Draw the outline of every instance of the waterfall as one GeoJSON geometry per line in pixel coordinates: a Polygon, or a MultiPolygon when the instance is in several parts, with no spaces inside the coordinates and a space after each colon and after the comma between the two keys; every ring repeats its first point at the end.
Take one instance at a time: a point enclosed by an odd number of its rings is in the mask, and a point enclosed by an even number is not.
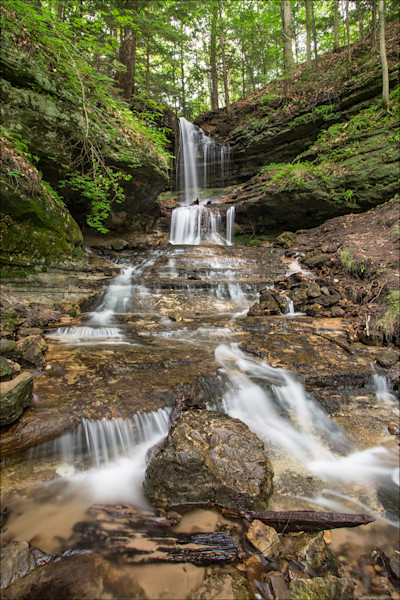
{"type": "Polygon", "coordinates": [[[170,238],[170,243],[176,245],[198,245],[204,241],[210,242],[218,245],[232,245],[233,241],[234,211],[233,206],[228,210],[226,216],[226,232],[224,236],[222,217],[219,210],[206,207],[211,198],[201,198],[207,188],[221,187],[227,184],[229,180],[231,153],[229,145],[220,146],[215,142],[202,130],[181,117],[180,122],[180,147],[178,157],[177,182],[182,205],[172,211],[170,238]]]}
{"type": "Polygon", "coordinates": [[[219,145],[202,130],[182,117],[179,119],[180,131],[180,144],[178,156],[177,180],[179,192],[184,205],[188,205],[197,200],[201,191],[211,188],[223,187],[229,183],[231,156],[231,150],[229,145],[219,145]]]}
{"type": "Polygon", "coordinates": [[[271,366],[242,352],[236,344],[220,344],[215,351],[216,359],[229,379],[230,385],[222,400],[208,408],[221,409],[244,422],[267,444],[279,449],[303,465],[310,471],[326,481],[343,483],[383,481],[399,485],[399,473],[397,455],[391,450],[380,445],[360,451],[352,451],[352,444],[340,427],[332,423],[313,398],[307,395],[303,387],[286,371],[271,366]]]}
{"type": "Polygon", "coordinates": [[[157,411],[146,413],[137,413],[131,418],[122,418],[94,420],[82,419],[82,423],[78,428],[51,441],[32,448],[29,453],[29,459],[35,459],[44,456],[59,456],[63,463],[76,467],[81,465],[84,457],[90,467],[99,467],[110,464],[122,458],[128,458],[132,456],[140,445],[150,446],[156,440],[167,434],[168,430],[169,409],[162,408],[157,411]]]}

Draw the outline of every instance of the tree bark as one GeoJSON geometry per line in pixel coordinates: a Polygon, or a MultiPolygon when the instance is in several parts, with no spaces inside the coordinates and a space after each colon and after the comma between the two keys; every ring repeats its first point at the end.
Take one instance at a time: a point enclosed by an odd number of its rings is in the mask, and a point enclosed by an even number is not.
{"type": "Polygon", "coordinates": [[[345,527],[350,528],[371,523],[375,521],[375,519],[365,514],[355,514],[335,513],[311,511],[281,511],[277,512],[273,511],[244,511],[226,508],[217,506],[221,511],[224,516],[231,518],[244,518],[250,521],[257,519],[272,527],[278,532],[296,532],[300,531],[313,532],[345,527]]]}
{"type": "Polygon", "coordinates": [[[310,4],[310,0],[305,0],[306,18],[306,38],[307,60],[307,70],[311,70],[312,66],[311,53],[311,17],[310,4]]]}
{"type": "Polygon", "coordinates": [[[348,59],[349,65],[351,62],[351,58],[350,39],[350,31],[349,12],[349,0],[346,0],[346,27],[347,41],[348,55],[348,59]]]}
{"type": "Polygon", "coordinates": [[[119,62],[123,64],[127,70],[118,72],[118,77],[119,87],[121,88],[123,97],[125,100],[129,101],[135,92],[135,80],[136,58],[136,30],[126,25],[121,32],[121,44],[119,52],[119,62]]]}
{"type": "Polygon", "coordinates": [[[150,96],[150,42],[151,41],[147,40],[146,47],[146,94],[149,99],[150,96]]]}
{"type": "Polygon", "coordinates": [[[379,42],[382,72],[382,105],[385,111],[389,109],[389,77],[385,43],[385,0],[379,0],[378,6],[379,16],[379,42]]]}
{"type": "Polygon", "coordinates": [[[284,42],[284,61],[286,74],[294,68],[294,62],[292,48],[291,25],[291,6],[289,0],[281,0],[282,14],[282,22],[284,42]]]}
{"type": "Polygon", "coordinates": [[[318,56],[317,35],[315,19],[314,6],[313,0],[309,0],[311,1],[311,16],[312,26],[313,36],[314,48],[315,62],[317,66],[318,64],[318,56]]]}
{"type": "Polygon", "coordinates": [[[375,48],[377,44],[377,9],[376,0],[372,0],[372,12],[371,33],[371,48],[375,48]]]}
{"type": "Polygon", "coordinates": [[[221,53],[223,72],[223,76],[224,90],[226,109],[229,115],[231,111],[230,103],[228,81],[227,66],[226,61],[225,48],[223,32],[222,13],[222,9],[221,4],[219,0],[219,17],[220,23],[219,21],[220,39],[221,53]]]}
{"type": "Polygon", "coordinates": [[[337,51],[339,48],[339,0],[334,0],[334,51],[337,51]]]}
{"type": "Polygon", "coordinates": [[[211,110],[217,110],[219,106],[218,99],[218,82],[217,59],[217,21],[218,17],[217,12],[217,6],[213,1],[212,6],[212,18],[211,25],[210,48],[210,54],[211,88],[210,92],[211,106],[211,110]]]}
{"type": "Polygon", "coordinates": [[[357,15],[359,27],[359,39],[361,42],[364,38],[363,16],[363,8],[360,2],[357,2],[356,5],[357,11],[357,15]]]}

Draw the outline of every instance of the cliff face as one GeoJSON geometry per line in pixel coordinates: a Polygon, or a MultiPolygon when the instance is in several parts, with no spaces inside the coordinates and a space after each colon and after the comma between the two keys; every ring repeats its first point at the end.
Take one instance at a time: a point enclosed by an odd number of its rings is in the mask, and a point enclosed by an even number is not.
{"type": "Polygon", "coordinates": [[[77,251],[82,242],[81,230],[89,229],[88,222],[100,229],[108,229],[114,232],[129,232],[132,237],[150,229],[160,212],[156,198],[168,181],[168,167],[162,139],[143,125],[115,97],[111,84],[76,57],[50,23],[39,20],[35,31],[35,10],[28,6],[24,26],[19,27],[21,3],[14,7],[5,6],[1,67],[3,141],[4,145],[1,169],[2,182],[1,229],[4,250],[0,259],[7,274],[15,274],[15,263],[19,264],[21,273],[67,259],[77,259],[84,254],[77,251]]]}
{"type": "Polygon", "coordinates": [[[390,113],[385,115],[380,106],[382,83],[379,55],[364,44],[359,43],[352,47],[352,64],[347,64],[347,49],[320,57],[319,64],[311,73],[300,67],[289,82],[286,94],[282,91],[282,82],[276,80],[263,89],[234,104],[229,115],[224,109],[203,114],[194,122],[220,141],[231,145],[233,157],[232,183],[241,184],[224,201],[236,205],[236,221],[243,234],[264,234],[313,227],[332,217],[350,212],[360,212],[391,199],[397,191],[399,167],[398,145],[399,129],[399,104],[397,63],[399,52],[397,28],[392,26],[387,31],[387,46],[392,100],[390,113]]]}

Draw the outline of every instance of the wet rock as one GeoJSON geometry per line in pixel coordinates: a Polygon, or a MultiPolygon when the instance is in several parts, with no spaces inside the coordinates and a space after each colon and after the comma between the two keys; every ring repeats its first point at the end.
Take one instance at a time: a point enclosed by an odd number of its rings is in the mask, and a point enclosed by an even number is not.
{"type": "Polygon", "coordinates": [[[18,419],[26,407],[30,405],[32,401],[33,385],[33,376],[29,373],[25,372],[18,375],[13,379],[8,381],[4,381],[0,383],[0,397],[1,401],[0,410],[0,426],[11,424],[18,419]]]}
{"type": "Polygon", "coordinates": [[[320,286],[316,283],[314,282],[310,282],[307,286],[307,297],[310,298],[318,298],[321,294],[321,290],[320,286]]]}
{"type": "Polygon", "coordinates": [[[111,248],[116,251],[120,251],[128,247],[130,243],[125,240],[120,238],[118,238],[111,241],[111,248]]]}
{"type": "Polygon", "coordinates": [[[2,566],[1,571],[1,589],[7,588],[18,579],[33,571],[37,566],[43,562],[43,557],[47,556],[43,552],[36,548],[31,547],[26,541],[11,541],[0,549],[0,553],[2,566]]]}
{"type": "Polygon", "coordinates": [[[389,368],[395,365],[399,360],[399,356],[397,352],[393,350],[389,349],[383,349],[378,352],[376,358],[378,364],[385,368],[389,368]]]}
{"type": "Polygon", "coordinates": [[[3,600],[19,600],[24,597],[33,600],[48,600],[56,598],[60,600],[92,600],[96,598],[107,598],[111,600],[115,598],[145,598],[143,591],[132,577],[122,571],[115,568],[107,561],[97,554],[86,552],[68,552],[63,555],[36,569],[34,564],[30,563],[31,569],[25,574],[3,591],[2,596],[3,600]]]}
{"type": "Polygon", "coordinates": [[[18,373],[22,370],[19,364],[3,357],[4,356],[0,356],[0,381],[7,381],[11,379],[18,373]]]}
{"type": "Polygon", "coordinates": [[[266,558],[270,556],[278,556],[281,550],[281,546],[279,537],[275,529],[266,525],[258,520],[254,520],[251,524],[247,533],[247,538],[266,558]]]}
{"type": "Polygon", "coordinates": [[[390,557],[389,562],[390,568],[394,576],[398,579],[400,579],[400,552],[398,551],[394,551],[392,555],[390,557]]]}
{"type": "Polygon", "coordinates": [[[277,571],[272,571],[267,574],[267,580],[270,588],[271,588],[274,598],[281,600],[293,600],[288,589],[284,576],[281,572],[277,571]]]}
{"type": "Polygon", "coordinates": [[[288,295],[293,302],[295,311],[302,310],[307,303],[308,298],[307,295],[307,291],[305,287],[298,287],[291,290],[288,295]]]}
{"type": "Polygon", "coordinates": [[[18,330],[18,338],[21,339],[31,336],[36,336],[38,335],[44,337],[44,334],[42,330],[38,327],[23,327],[18,330]]]}
{"type": "Polygon", "coordinates": [[[276,245],[287,249],[292,247],[296,244],[297,240],[297,238],[296,234],[292,232],[286,231],[279,235],[275,242],[276,245]]]}
{"type": "Polygon", "coordinates": [[[281,313],[280,306],[275,293],[271,290],[262,290],[260,293],[259,303],[263,314],[266,315],[276,315],[281,313]]]}
{"type": "Polygon", "coordinates": [[[313,317],[317,317],[321,315],[324,311],[324,307],[320,304],[319,303],[316,303],[312,304],[307,304],[304,308],[304,312],[308,315],[313,317]]]}
{"type": "Polygon", "coordinates": [[[332,574],[336,576],[338,574],[335,559],[325,542],[323,531],[316,534],[307,534],[305,533],[285,535],[281,540],[282,546],[282,554],[296,555],[298,561],[304,564],[309,575],[313,576],[318,575],[332,574]]]}
{"type": "Polygon", "coordinates": [[[164,506],[194,502],[208,502],[243,508],[263,507],[272,493],[273,470],[269,460],[264,451],[263,443],[248,428],[244,423],[225,414],[212,411],[198,410],[183,412],[174,428],[170,432],[163,446],[150,462],[147,468],[144,485],[145,493],[155,505],[164,506]]]}
{"type": "Polygon", "coordinates": [[[324,578],[320,577],[316,577],[312,579],[294,579],[289,584],[289,589],[293,600],[353,600],[354,596],[354,582],[346,578],[338,578],[333,576],[329,576],[324,578]]]}
{"type": "Polygon", "coordinates": [[[16,357],[17,354],[18,356],[18,347],[16,342],[12,340],[9,340],[5,338],[1,338],[0,341],[0,354],[4,357],[11,359],[16,357]]]}
{"type": "Polygon", "coordinates": [[[311,254],[307,254],[304,258],[304,262],[308,265],[312,267],[321,267],[325,265],[329,262],[330,262],[330,256],[326,254],[322,253],[316,253],[318,254],[309,253],[311,254]]]}
{"type": "Polygon", "coordinates": [[[341,307],[337,306],[332,306],[331,309],[331,313],[332,317],[337,318],[343,317],[345,314],[345,312],[341,307]]]}
{"type": "Polygon", "coordinates": [[[205,573],[205,577],[201,586],[195,592],[190,595],[191,600],[215,600],[223,598],[225,600],[256,600],[255,588],[247,581],[243,575],[238,572],[225,573],[211,568],[207,568],[205,573]]]}
{"type": "Polygon", "coordinates": [[[34,366],[38,368],[41,368],[45,366],[44,352],[47,348],[47,345],[43,338],[39,335],[35,335],[33,336],[29,336],[22,340],[17,343],[18,348],[20,352],[23,363],[34,366]]]}
{"type": "Polygon", "coordinates": [[[260,303],[254,303],[249,309],[247,313],[247,316],[253,317],[258,316],[262,316],[263,312],[259,304],[260,303]]]}
{"type": "Polygon", "coordinates": [[[388,425],[388,430],[391,435],[399,435],[400,433],[400,428],[398,423],[394,422],[390,422],[388,425]]]}

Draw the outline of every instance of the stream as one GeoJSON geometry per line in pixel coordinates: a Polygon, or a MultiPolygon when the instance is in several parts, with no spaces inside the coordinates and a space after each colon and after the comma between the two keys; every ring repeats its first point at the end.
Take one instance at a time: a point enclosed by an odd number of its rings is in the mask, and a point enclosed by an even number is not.
{"type": "MultiPolygon", "coordinates": [[[[339,319],[312,319],[288,309],[287,314],[263,319],[247,317],[248,308],[257,301],[259,290],[274,286],[274,281],[302,268],[296,260],[288,261],[281,251],[267,248],[238,247],[234,243],[234,208],[219,210],[220,193],[210,194],[206,191],[228,181],[230,153],[226,148],[216,148],[207,136],[181,122],[186,155],[179,172],[184,179],[184,198],[172,214],[170,244],[153,250],[119,252],[117,262],[121,273],[108,285],[96,307],[73,324],[47,331],[47,369],[36,376],[32,429],[28,432],[25,453],[7,459],[2,502],[12,509],[3,540],[24,539],[48,553],[62,552],[69,548],[68,540],[77,521],[87,518],[86,509],[94,503],[129,503],[147,510],[151,509],[142,492],[146,453],[167,434],[169,412],[176,398],[189,391],[207,403],[208,410],[221,410],[242,421],[263,440],[274,467],[275,492],[268,507],[272,510],[301,509],[370,513],[377,519],[375,524],[350,531],[332,533],[334,547],[349,557],[358,549],[395,547],[399,526],[392,508],[400,482],[395,439],[386,432],[385,424],[398,418],[398,403],[362,348],[355,358],[315,334],[342,335],[344,326],[339,319]],[[326,410],[320,384],[311,381],[318,371],[335,392],[337,411],[326,410]],[[195,166],[201,148],[201,166],[195,166]]],[[[189,528],[211,519],[208,511],[198,511],[183,518],[189,528]]],[[[144,568],[143,577],[151,588],[151,567],[144,568]]],[[[186,597],[170,583],[174,598],[186,597]]],[[[167,597],[153,587],[151,597],[167,597]]]]}

